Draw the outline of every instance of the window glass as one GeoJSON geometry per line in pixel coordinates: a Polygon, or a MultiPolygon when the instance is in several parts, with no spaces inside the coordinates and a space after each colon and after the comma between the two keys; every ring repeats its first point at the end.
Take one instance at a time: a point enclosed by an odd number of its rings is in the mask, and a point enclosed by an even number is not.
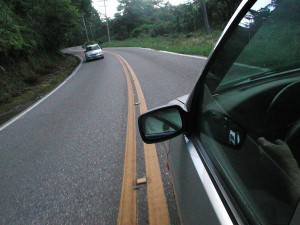
{"type": "Polygon", "coordinates": [[[93,45],[95,46],[88,46],[86,49],[86,51],[89,51],[101,49],[100,48],[98,45],[93,45]]]}
{"type": "Polygon", "coordinates": [[[300,25],[299,2],[295,0],[262,0],[256,2],[242,20],[219,52],[206,77],[203,104],[199,104],[199,129],[200,139],[217,169],[226,183],[228,189],[250,221],[254,223],[279,224],[288,224],[292,217],[300,196],[300,172],[299,168],[300,156],[300,51],[299,47],[300,25]]]}

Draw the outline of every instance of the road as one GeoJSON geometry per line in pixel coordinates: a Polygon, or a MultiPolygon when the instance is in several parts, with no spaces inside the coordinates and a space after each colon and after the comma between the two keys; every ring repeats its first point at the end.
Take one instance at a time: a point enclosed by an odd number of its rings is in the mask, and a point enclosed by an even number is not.
{"type": "MultiPolygon", "coordinates": [[[[88,62],[83,61],[70,77],[56,90],[22,114],[0,128],[0,224],[115,224],[122,219],[120,212],[123,206],[127,216],[128,204],[121,199],[127,196],[123,178],[129,175],[122,172],[131,163],[126,163],[127,145],[131,133],[128,129],[129,91],[130,83],[132,83],[133,96],[134,124],[132,130],[136,130],[136,120],[140,110],[139,105],[147,104],[149,109],[165,104],[175,98],[186,94],[191,91],[201,69],[205,62],[205,58],[189,56],[138,48],[105,48],[105,59],[88,62]],[[146,102],[139,102],[140,95],[137,90],[138,81],[146,102]],[[127,82],[126,69],[131,82],[127,82]],[[134,72],[136,79],[131,77],[134,72]]],[[[156,193],[149,193],[150,187],[156,178],[161,176],[164,196],[157,201],[165,197],[168,215],[164,215],[171,224],[176,224],[180,223],[170,178],[161,145],[156,145],[160,174],[150,179],[145,183],[129,191],[136,196],[136,201],[133,205],[137,210],[133,215],[139,224],[153,223],[157,214],[157,208],[151,206],[152,198],[156,193]]],[[[152,177],[147,168],[147,157],[144,153],[144,146],[137,131],[135,137],[131,137],[136,148],[136,173],[135,178],[152,177]]],[[[79,47],[73,47],[63,51],[84,58],[83,50],[79,47]]]]}

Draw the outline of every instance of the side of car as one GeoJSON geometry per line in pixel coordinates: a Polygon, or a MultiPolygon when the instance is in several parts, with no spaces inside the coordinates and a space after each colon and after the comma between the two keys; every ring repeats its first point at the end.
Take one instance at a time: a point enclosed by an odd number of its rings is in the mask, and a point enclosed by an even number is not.
{"type": "Polygon", "coordinates": [[[155,143],[174,138],[169,142],[165,142],[170,170],[174,181],[174,187],[184,224],[300,224],[300,206],[299,202],[300,190],[299,150],[300,142],[300,102],[299,35],[295,31],[299,30],[299,4],[294,0],[282,1],[251,0],[243,1],[226,28],[207,62],[190,96],[171,101],[168,105],[147,112],[139,117],[139,127],[142,138],[146,143],[155,143]]]}

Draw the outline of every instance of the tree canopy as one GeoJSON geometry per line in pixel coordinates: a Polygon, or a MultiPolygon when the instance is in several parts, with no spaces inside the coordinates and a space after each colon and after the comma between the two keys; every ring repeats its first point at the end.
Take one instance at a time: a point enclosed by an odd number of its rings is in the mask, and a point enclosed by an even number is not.
{"type": "MultiPolygon", "coordinates": [[[[36,52],[45,51],[55,52],[63,46],[69,45],[82,44],[84,37],[84,31],[80,14],[83,13],[87,22],[92,24],[94,28],[98,26],[102,27],[102,22],[100,19],[98,14],[91,4],[91,0],[8,0],[4,1],[0,0],[0,56],[3,60],[6,56],[13,57],[36,54],[36,52]]],[[[93,30],[91,26],[90,30],[93,30]]]]}
{"type": "MultiPolygon", "coordinates": [[[[0,54],[1,58],[9,56],[17,56],[29,54],[33,55],[38,51],[56,51],[63,46],[79,45],[86,41],[86,36],[81,15],[83,14],[89,39],[96,39],[100,42],[107,41],[106,25],[100,18],[98,12],[94,9],[90,0],[0,0],[0,54]]],[[[113,39],[121,40],[142,35],[154,37],[161,35],[172,35],[178,33],[188,33],[197,31],[204,29],[201,0],[193,0],[188,3],[174,6],[169,3],[163,3],[162,0],[118,0],[119,3],[118,10],[114,18],[109,20],[110,28],[113,39]]],[[[241,0],[206,0],[208,18],[212,28],[223,27],[227,22],[239,4],[241,0]]]]}
{"type": "MultiPolygon", "coordinates": [[[[115,18],[110,21],[112,34],[115,39],[121,40],[140,35],[147,35],[153,37],[160,35],[179,33],[186,33],[195,32],[204,29],[201,0],[194,0],[187,3],[174,6],[169,3],[164,3],[160,0],[118,0],[119,2],[118,13],[115,14],[115,18]]],[[[208,18],[213,28],[223,28],[228,21],[241,1],[239,0],[206,0],[206,3],[208,18]]]]}

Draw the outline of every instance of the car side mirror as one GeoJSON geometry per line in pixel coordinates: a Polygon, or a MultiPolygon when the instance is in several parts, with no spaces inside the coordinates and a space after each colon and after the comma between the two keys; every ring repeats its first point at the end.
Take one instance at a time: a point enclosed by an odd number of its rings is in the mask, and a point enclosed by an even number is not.
{"type": "Polygon", "coordinates": [[[144,142],[149,144],[154,143],[161,142],[172,138],[182,133],[184,129],[185,125],[185,120],[187,112],[183,108],[178,105],[167,105],[147,112],[139,116],[138,121],[139,130],[142,138],[144,142]]]}

